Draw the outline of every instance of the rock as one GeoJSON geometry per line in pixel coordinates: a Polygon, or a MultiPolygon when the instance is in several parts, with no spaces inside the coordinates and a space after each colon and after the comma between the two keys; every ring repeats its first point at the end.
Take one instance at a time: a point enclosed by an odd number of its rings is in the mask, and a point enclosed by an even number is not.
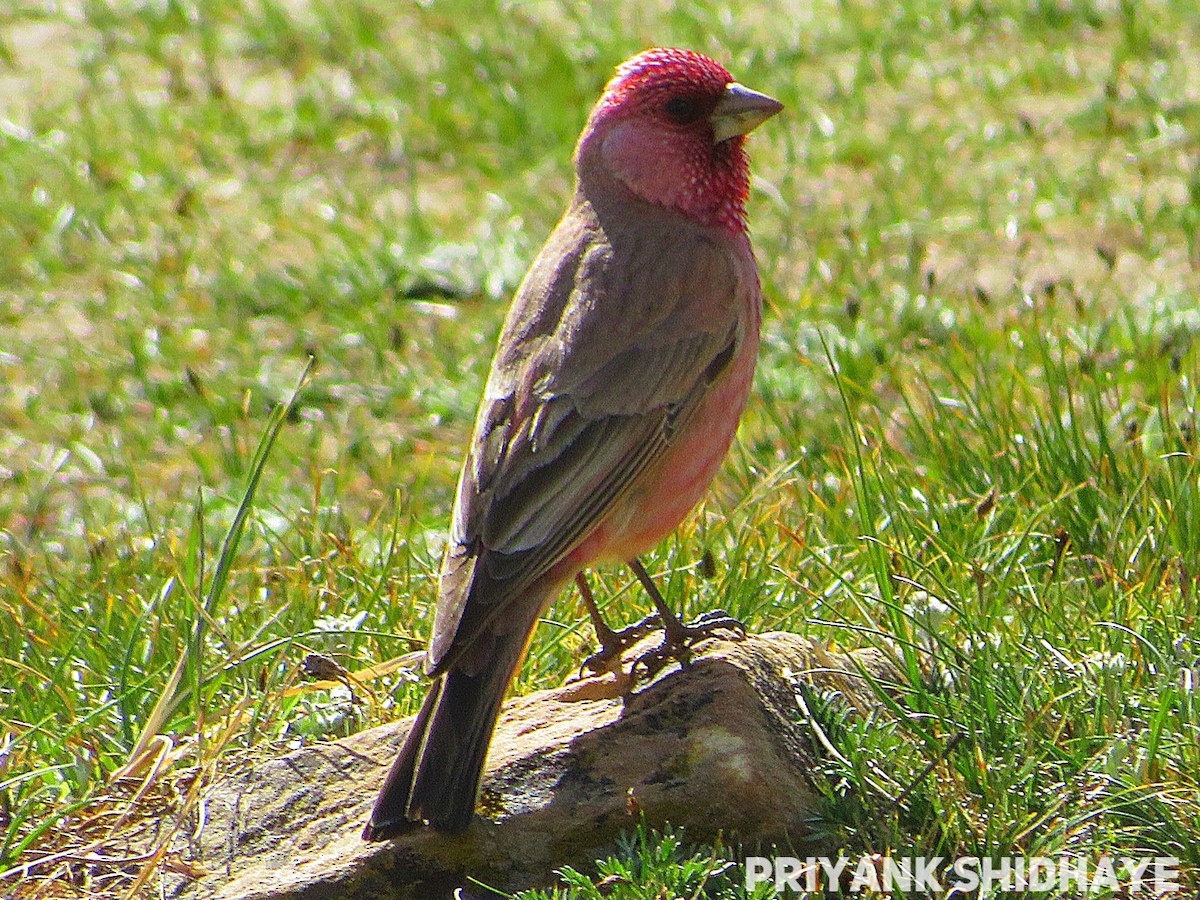
{"type": "Polygon", "coordinates": [[[893,680],[877,653],[832,654],[795,634],[771,633],[736,642],[706,641],[687,669],[671,668],[623,700],[615,676],[589,679],[513,700],[505,709],[493,741],[477,818],[465,834],[447,837],[424,827],[391,842],[365,844],[359,837],[374,796],[412,720],[379,727],[336,742],[314,746],[265,763],[212,789],[204,807],[205,821],[191,847],[210,874],[176,893],[191,900],[295,900],[450,897],[461,886],[464,897],[491,896],[467,877],[506,891],[553,883],[555,869],[568,864],[586,871],[642,813],[650,826],[683,825],[690,840],[708,841],[720,830],[729,839],[820,852],[803,838],[817,796],[808,778],[814,757],[796,700],[795,680],[801,676],[823,687],[835,687],[860,706],[873,702],[859,675],[864,668],[883,680],[893,680]]]}

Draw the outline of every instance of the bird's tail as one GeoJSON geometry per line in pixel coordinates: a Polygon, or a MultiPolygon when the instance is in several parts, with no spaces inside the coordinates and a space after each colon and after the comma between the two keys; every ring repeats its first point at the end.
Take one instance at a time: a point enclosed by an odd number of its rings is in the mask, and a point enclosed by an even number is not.
{"type": "Polygon", "coordinates": [[[460,666],[454,666],[436,678],[386,779],[363,834],[364,841],[383,840],[400,834],[425,821],[442,831],[460,831],[466,828],[472,817],[487,752],[506,689],[524,654],[528,641],[527,634],[497,635],[486,665],[472,665],[475,674],[469,674],[460,666]]]}

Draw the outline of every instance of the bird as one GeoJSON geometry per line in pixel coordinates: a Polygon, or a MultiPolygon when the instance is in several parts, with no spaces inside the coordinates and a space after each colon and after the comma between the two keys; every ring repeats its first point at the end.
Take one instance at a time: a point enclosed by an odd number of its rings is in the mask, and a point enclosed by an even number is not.
{"type": "Polygon", "coordinates": [[[663,653],[678,651],[692,638],[731,621],[721,615],[686,626],[670,611],[638,558],[674,530],[702,498],[734,439],[755,370],[762,315],[762,293],[745,217],[751,178],[744,136],[782,109],[781,102],[739,84],[722,64],[693,50],[653,47],[620,64],[591,112],[574,151],[576,182],[568,207],[518,287],[503,326],[457,487],[432,632],[423,665],[432,685],[388,774],[362,836],[365,841],[385,840],[422,825],[457,833],[471,823],[487,752],[506,690],[523,660],[542,612],[574,580],[580,587],[607,656],[623,647],[622,634],[604,626],[582,571],[605,562],[627,563],[650,594],[664,630],[663,653]]]}

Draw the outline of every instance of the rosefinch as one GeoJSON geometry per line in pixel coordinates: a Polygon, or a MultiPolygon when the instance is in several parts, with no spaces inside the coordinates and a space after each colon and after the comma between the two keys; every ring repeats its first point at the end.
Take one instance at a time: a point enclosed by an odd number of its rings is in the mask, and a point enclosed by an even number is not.
{"type": "Polygon", "coordinates": [[[578,184],[571,203],[520,286],[506,319],[459,483],[426,670],[435,680],[373,809],[363,839],[382,840],[423,821],[447,831],[464,829],[471,820],[486,754],[504,694],[525,653],[540,615],[564,586],[595,561],[627,561],[650,591],[666,631],[665,650],[680,646],[691,634],[666,607],[636,558],[675,528],[701,498],[731,444],[751,383],[759,341],[762,295],[743,213],[750,182],[743,136],[781,109],[781,103],[735,83],[726,69],[700,53],[654,48],[621,65],[592,112],[574,153],[578,184]]]}

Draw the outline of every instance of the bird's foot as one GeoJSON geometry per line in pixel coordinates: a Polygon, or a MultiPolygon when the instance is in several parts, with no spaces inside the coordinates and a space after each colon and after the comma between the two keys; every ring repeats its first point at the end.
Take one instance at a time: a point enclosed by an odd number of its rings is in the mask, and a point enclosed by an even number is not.
{"type": "Polygon", "coordinates": [[[653,613],[639,621],[619,630],[614,630],[606,626],[603,630],[597,629],[597,637],[600,643],[600,648],[581,663],[581,672],[585,670],[600,673],[611,670],[614,666],[614,660],[618,665],[623,652],[633,646],[660,626],[659,616],[653,613]]]}
{"type": "Polygon", "coordinates": [[[683,666],[689,665],[693,646],[718,631],[728,632],[733,640],[743,640],[748,635],[744,624],[720,608],[706,613],[689,623],[683,623],[673,616],[663,625],[664,637],[660,644],[644,653],[634,662],[632,672],[635,682],[639,666],[645,671],[647,680],[651,679],[672,660],[676,660],[683,666]]]}

